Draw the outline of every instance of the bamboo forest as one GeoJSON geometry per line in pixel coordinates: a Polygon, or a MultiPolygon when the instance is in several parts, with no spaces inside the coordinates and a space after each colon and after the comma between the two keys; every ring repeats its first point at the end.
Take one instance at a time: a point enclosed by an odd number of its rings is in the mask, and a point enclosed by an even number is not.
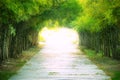
{"type": "Polygon", "coordinates": [[[120,0],[0,0],[0,80],[120,80],[120,0]]]}

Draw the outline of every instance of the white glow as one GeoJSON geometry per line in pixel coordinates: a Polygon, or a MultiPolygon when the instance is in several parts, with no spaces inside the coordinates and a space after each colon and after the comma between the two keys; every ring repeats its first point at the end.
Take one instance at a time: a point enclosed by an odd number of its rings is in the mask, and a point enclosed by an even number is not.
{"type": "Polygon", "coordinates": [[[49,30],[45,29],[42,33],[43,38],[44,37],[46,42],[46,46],[53,48],[59,48],[59,49],[64,47],[65,48],[70,48],[74,46],[72,45],[76,45],[77,47],[79,40],[78,41],[78,36],[77,32],[76,32],[73,30],[65,28],[61,28],[57,30],[49,30]]]}
{"type": "Polygon", "coordinates": [[[73,56],[74,53],[77,53],[78,49],[77,48],[79,40],[77,32],[71,29],[64,28],[60,28],[56,30],[47,30],[47,29],[44,31],[43,31],[42,35],[45,39],[46,43],[45,41],[45,46],[43,48],[41,52],[44,58],[44,63],[42,64],[46,69],[46,71],[56,72],[57,71],[59,73],[66,72],[64,71],[69,72],[68,68],[67,70],[63,69],[59,69],[62,67],[65,68],[69,66],[70,66],[73,61],[74,58],[70,58],[75,56],[75,55],[73,56]]]}

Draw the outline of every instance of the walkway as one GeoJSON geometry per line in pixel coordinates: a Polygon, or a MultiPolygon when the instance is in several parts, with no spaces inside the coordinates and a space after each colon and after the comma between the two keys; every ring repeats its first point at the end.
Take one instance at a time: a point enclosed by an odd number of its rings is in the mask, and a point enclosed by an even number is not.
{"type": "Polygon", "coordinates": [[[29,61],[26,64],[26,65],[21,68],[16,75],[10,78],[9,80],[110,80],[110,77],[108,76],[94,64],[80,51],[76,48],[75,47],[61,48],[57,47],[55,48],[47,46],[44,47],[44,48],[29,61]]]}

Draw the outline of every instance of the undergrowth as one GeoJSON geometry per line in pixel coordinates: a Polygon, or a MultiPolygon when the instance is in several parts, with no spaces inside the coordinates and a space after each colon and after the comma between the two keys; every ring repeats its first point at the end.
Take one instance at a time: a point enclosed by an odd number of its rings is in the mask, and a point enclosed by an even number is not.
{"type": "Polygon", "coordinates": [[[84,53],[86,54],[88,58],[92,60],[98,67],[104,71],[105,71],[106,74],[110,76],[111,76],[112,80],[120,80],[120,61],[118,60],[114,60],[114,59],[102,56],[102,53],[97,53],[93,50],[87,49],[83,49],[84,53]]]}
{"type": "Polygon", "coordinates": [[[13,58],[9,59],[8,60],[3,62],[0,66],[0,80],[8,80],[11,76],[15,75],[20,68],[33,56],[39,51],[39,48],[37,47],[33,47],[27,50],[22,52],[22,55],[21,55],[16,59],[13,58]]]}

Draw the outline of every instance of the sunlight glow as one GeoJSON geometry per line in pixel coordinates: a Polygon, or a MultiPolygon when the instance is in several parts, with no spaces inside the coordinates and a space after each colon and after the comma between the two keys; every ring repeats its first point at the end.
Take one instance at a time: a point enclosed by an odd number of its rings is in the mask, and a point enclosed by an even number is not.
{"type": "Polygon", "coordinates": [[[40,55],[43,55],[44,61],[44,63],[40,65],[44,66],[44,67],[46,70],[47,71],[51,72],[51,74],[53,73],[57,73],[62,74],[64,71],[64,73],[68,73],[72,70],[66,69],[65,68],[69,67],[67,66],[72,66],[71,64],[74,60],[76,58],[72,58],[76,56],[74,54],[78,52],[78,49],[77,49],[79,42],[79,38],[77,32],[71,29],[65,28],[59,28],[50,30],[46,28],[44,28],[41,34],[42,36],[45,40],[45,45],[41,51],[42,54],[40,55]],[[64,69],[61,69],[62,68],[64,69]]]}
{"type": "Polygon", "coordinates": [[[77,32],[71,29],[65,28],[61,28],[57,29],[59,28],[51,30],[50,30],[46,28],[44,28],[42,33],[41,34],[43,37],[45,41],[45,43],[47,47],[61,49],[61,48],[65,49],[69,49],[75,46],[78,46],[79,42],[79,40],[77,32]]]}

